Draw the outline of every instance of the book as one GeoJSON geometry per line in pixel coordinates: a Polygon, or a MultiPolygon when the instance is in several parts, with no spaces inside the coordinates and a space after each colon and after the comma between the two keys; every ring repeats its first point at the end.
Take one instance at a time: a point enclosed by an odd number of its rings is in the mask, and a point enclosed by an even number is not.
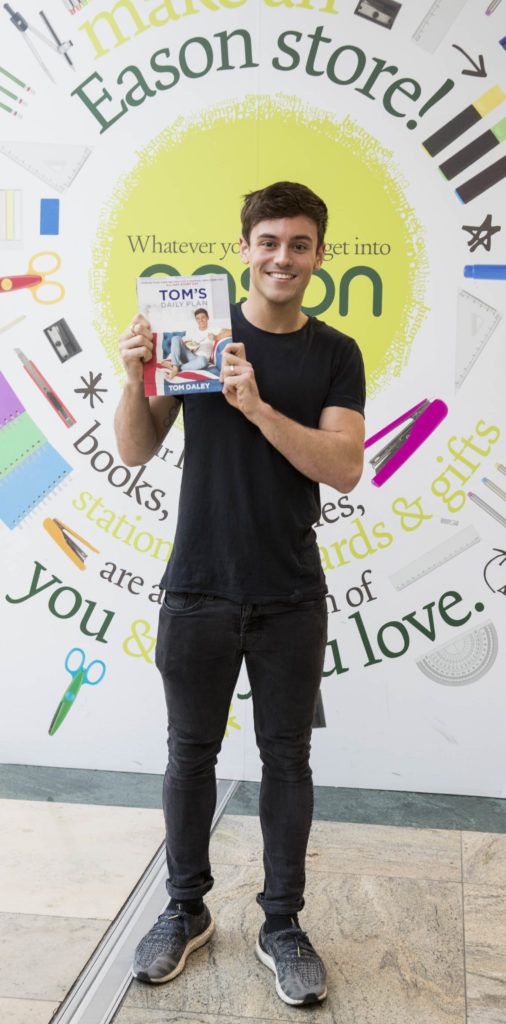
{"type": "Polygon", "coordinates": [[[223,387],[219,379],[222,351],[232,340],[231,319],[227,275],[218,273],[186,277],[137,277],[137,294],[139,310],[149,322],[153,335],[153,352],[151,360],[144,364],[144,392],[146,396],[167,395],[202,394],[221,391],[223,387]]]}

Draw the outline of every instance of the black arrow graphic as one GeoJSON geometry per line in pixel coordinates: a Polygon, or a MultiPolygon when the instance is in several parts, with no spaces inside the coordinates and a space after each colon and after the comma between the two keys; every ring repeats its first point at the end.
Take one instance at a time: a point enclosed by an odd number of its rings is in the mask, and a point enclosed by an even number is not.
{"type": "Polygon", "coordinates": [[[465,69],[461,72],[463,75],[467,75],[475,77],[487,77],[487,73],[485,68],[483,55],[480,54],[478,58],[478,63],[457,44],[452,44],[453,48],[459,50],[473,66],[473,69],[465,69]]]}
{"type": "MultiPolygon", "coordinates": [[[[484,569],[483,574],[485,581],[487,585],[494,593],[496,592],[493,588],[488,581],[487,576],[487,570],[490,565],[497,560],[501,559],[500,566],[502,566],[506,560],[506,551],[500,549],[494,548],[492,549],[498,553],[489,560],[484,569]]],[[[504,592],[501,588],[500,592],[504,592]]]]}

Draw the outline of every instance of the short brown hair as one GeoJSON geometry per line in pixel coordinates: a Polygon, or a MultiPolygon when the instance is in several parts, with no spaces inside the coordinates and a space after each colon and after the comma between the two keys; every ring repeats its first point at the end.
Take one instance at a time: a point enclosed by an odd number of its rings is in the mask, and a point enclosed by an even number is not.
{"type": "Polygon", "coordinates": [[[327,206],[320,197],[307,187],[301,184],[291,182],[281,181],[252,192],[244,196],[244,201],[241,213],[242,235],[249,245],[251,229],[262,220],[274,219],[304,215],[315,223],[317,230],[317,246],[320,247],[323,243],[327,226],[328,214],[327,206]]]}

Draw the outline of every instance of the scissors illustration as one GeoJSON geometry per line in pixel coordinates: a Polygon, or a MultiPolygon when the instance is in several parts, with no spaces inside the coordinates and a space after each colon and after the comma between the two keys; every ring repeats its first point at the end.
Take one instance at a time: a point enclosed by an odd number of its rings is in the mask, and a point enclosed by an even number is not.
{"type": "Polygon", "coordinates": [[[65,667],[72,677],[72,682],[65,692],[55,712],[49,728],[49,735],[53,735],[63,722],[74,702],[83,684],[97,685],[105,675],[106,667],[103,661],[96,659],[85,666],[85,654],[82,649],[75,647],[68,652],[65,661],[65,667]],[[96,664],[99,668],[98,677],[94,679],[89,678],[90,672],[96,664]],[[76,663],[76,659],[71,656],[79,655],[79,664],[73,669],[70,664],[71,659],[76,663]]]}
{"type": "Polygon", "coordinates": [[[43,251],[35,254],[31,257],[26,274],[0,277],[0,293],[12,291],[24,288],[29,288],[35,301],[41,304],[53,304],[61,300],[65,294],[65,290],[62,284],[56,281],[46,281],[47,278],[57,271],[61,264],[61,258],[57,253],[49,251],[43,251]]]}

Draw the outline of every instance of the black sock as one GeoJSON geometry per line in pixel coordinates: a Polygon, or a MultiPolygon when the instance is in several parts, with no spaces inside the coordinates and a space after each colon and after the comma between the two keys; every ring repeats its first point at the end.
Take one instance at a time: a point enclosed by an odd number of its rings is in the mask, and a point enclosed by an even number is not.
{"type": "Polygon", "coordinates": [[[203,899],[202,898],[194,900],[178,900],[174,898],[171,898],[167,909],[172,910],[181,910],[192,915],[197,916],[203,911],[204,907],[203,899]]]}
{"type": "Polygon", "coordinates": [[[298,917],[297,914],[289,915],[276,915],[266,914],[266,918],[264,932],[268,934],[293,927],[299,927],[298,917]]]}

